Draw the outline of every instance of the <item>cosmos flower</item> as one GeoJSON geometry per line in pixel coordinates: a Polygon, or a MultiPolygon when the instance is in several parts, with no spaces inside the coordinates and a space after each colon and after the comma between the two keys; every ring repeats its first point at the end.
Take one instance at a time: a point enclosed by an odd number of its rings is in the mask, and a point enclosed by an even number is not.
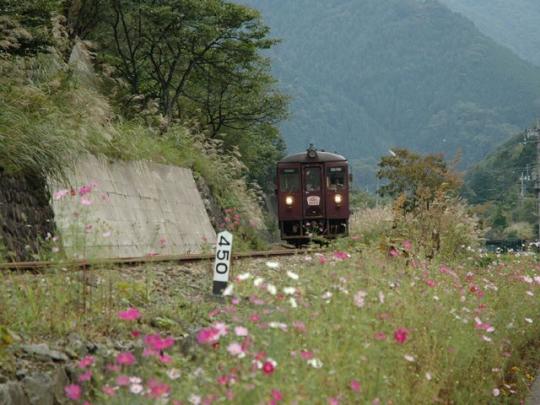
{"type": "Polygon", "coordinates": [[[79,385],[75,384],[72,384],[64,387],[64,391],[66,395],[69,399],[74,400],[76,401],[80,399],[82,394],[82,389],[79,385]]]}
{"type": "Polygon", "coordinates": [[[129,308],[129,309],[125,311],[121,311],[118,313],[118,317],[123,320],[133,321],[141,317],[141,314],[139,310],[135,308],[129,308]]]}
{"type": "Polygon", "coordinates": [[[399,328],[395,330],[394,334],[394,338],[396,342],[400,344],[404,344],[407,340],[409,335],[409,331],[405,328],[399,328]]]}

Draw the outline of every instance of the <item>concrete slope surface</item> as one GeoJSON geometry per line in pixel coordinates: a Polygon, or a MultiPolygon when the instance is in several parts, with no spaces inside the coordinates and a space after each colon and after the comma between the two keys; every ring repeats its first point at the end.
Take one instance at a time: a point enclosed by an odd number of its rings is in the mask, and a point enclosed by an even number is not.
{"type": "Polygon", "coordinates": [[[208,243],[213,243],[216,236],[195,183],[191,170],[147,162],[111,162],[88,156],[79,162],[65,184],[50,182],[53,199],[52,203],[55,214],[55,222],[62,239],[63,247],[70,258],[132,257],[159,254],[199,253],[208,243]]]}

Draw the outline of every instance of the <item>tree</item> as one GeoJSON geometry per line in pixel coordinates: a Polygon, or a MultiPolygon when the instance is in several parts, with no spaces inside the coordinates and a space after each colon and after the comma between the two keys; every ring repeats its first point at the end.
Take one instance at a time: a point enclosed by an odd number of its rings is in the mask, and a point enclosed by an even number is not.
{"type": "Polygon", "coordinates": [[[378,165],[379,169],[377,173],[377,178],[387,180],[386,184],[379,188],[378,193],[382,196],[399,197],[404,200],[403,205],[404,209],[410,211],[416,207],[420,200],[429,205],[438,193],[456,193],[461,184],[460,178],[456,173],[449,169],[446,162],[441,154],[430,154],[423,156],[405,149],[395,149],[393,155],[382,157],[378,165]]]}

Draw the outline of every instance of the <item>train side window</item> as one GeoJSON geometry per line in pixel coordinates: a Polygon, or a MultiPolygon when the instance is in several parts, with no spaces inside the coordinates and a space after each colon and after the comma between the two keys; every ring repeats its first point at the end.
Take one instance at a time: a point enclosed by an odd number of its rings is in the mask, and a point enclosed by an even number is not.
{"type": "Polygon", "coordinates": [[[335,191],[340,190],[345,187],[345,171],[343,167],[330,167],[327,171],[327,189],[335,191]]]}
{"type": "Polygon", "coordinates": [[[305,179],[306,183],[305,186],[305,190],[309,192],[315,192],[320,191],[321,187],[321,171],[319,167],[309,167],[305,169],[305,179]]]}
{"type": "Polygon", "coordinates": [[[291,168],[289,169],[283,169],[280,174],[280,191],[285,192],[300,192],[300,181],[299,170],[295,168],[291,168]]]}

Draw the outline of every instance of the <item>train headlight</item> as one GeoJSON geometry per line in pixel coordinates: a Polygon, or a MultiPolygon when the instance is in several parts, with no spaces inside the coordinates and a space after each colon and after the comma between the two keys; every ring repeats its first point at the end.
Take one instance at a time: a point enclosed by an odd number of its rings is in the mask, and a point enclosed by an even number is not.
{"type": "Polygon", "coordinates": [[[294,201],[294,198],[291,196],[286,196],[285,201],[286,205],[288,206],[292,206],[294,201]]]}
{"type": "Polygon", "coordinates": [[[343,199],[342,195],[340,194],[335,194],[334,199],[335,203],[339,205],[340,204],[342,203],[343,199]]]}

